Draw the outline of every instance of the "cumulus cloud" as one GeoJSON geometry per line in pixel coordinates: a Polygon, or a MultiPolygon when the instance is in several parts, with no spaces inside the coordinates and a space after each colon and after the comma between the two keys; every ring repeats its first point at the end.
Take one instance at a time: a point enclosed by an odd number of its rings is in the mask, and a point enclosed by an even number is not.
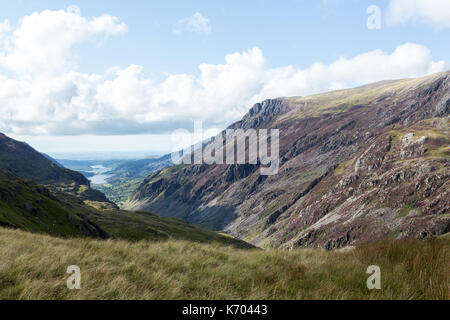
{"type": "MultiPolygon", "coordinates": [[[[127,26],[116,17],[105,15],[89,19],[81,16],[72,7],[66,11],[62,10],[56,11],[46,10],[40,13],[36,12],[22,19],[19,26],[11,34],[7,34],[4,40],[4,50],[0,54],[0,66],[22,75],[51,74],[56,74],[73,67],[71,59],[68,59],[72,48],[88,38],[95,36],[101,36],[105,37],[126,32],[127,26]]],[[[0,30],[9,31],[9,22],[4,28],[0,26],[0,30]]]]}
{"type": "Polygon", "coordinates": [[[76,45],[95,36],[107,36],[126,32],[126,26],[117,18],[105,15],[88,19],[72,12],[58,11],[43,11],[24,18],[15,30],[8,31],[5,49],[0,49],[0,64],[7,72],[0,71],[0,131],[17,135],[68,135],[91,134],[95,135],[165,133],[177,128],[189,128],[194,119],[204,120],[206,127],[222,128],[243,116],[253,104],[267,98],[310,94],[388,79],[420,76],[443,70],[445,66],[444,61],[433,61],[428,48],[417,44],[407,43],[399,46],[392,52],[377,50],[364,53],[348,58],[343,57],[329,64],[316,63],[303,69],[292,66],[271,67],[260,48],[254,47],[245,51],[226,55],[223,64],[200,63],[197,74],[170,74],[160,82],[146,76],[142,66],[134,65],[111,68],[100,74],[88,74],[79,72],[73,62],[72,52],[76,45]],[[64,34],[63,40],[54,36],[64,34]]]}
{"type": "Polygon", "coordinates": [[[199,13],[197,12],[189,17],[181,19],[173,26],[173,32],[176,34],[180,34],[184,31],[195,33],[202,33],[207,34],[211,32],[210,20],[204,17],[199,13]]]}
{"type": "Polygon", "coordinates": [[[389,23],[393,24],[410,22],[411,21],[416,21],[426,23],[432,25],[437,28],[450,28],[450,1],[446,0],[390,0],[387,17],[389,23]]]}

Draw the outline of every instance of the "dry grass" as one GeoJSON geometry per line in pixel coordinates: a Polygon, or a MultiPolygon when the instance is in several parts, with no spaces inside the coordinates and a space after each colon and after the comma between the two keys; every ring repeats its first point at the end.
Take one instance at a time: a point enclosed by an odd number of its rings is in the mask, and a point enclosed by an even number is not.
{"type": "Polygon", "coordinates": [[[63,239],[0,228],[0,298],[5,299],[449,299],[449,237],[427,241],[386,242],[363,246],[344,252],[330,252],[315,250],[284,251],[280,250],[241,250],[217,244],[201,244],[183,241],[152,242],[98,241],[87,239],[63,239]],[[382,290],[368,290],[366,286],[366,267],[373,264],[380,265],[382,290]],[[81,269],[81,290],[70,291],[66,287],[68,265],[78,265],[81,269]]]}

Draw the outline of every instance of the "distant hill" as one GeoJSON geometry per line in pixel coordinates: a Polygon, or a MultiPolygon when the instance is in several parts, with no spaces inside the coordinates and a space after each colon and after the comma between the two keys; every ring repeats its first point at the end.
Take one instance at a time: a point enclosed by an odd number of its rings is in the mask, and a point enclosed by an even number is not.
{"type": "Polygon", "coordinates": [[[114,174],[115,176],[112,180],[123,178],[136,178],[140,177],[144,178],[149,174],[153,172],[169,166],[173,164],[171,160],[171,155],[169,154],[158,158],[150,158],[134,160],[127,161],[117,166],[114,170],[114,174]]]}

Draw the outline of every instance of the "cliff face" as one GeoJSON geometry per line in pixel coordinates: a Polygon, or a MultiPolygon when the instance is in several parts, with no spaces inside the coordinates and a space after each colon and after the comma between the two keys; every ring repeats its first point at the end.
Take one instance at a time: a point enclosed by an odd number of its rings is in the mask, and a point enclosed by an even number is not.
{"type": "Polygon", "coordinates": [[[131,209],[148,210],[165,216],[178,217],[209,228],[223,230],[257,245],[294,248],[301,246],[337,248],[356,243],[386,238],[424,237],[448,233],[450,222],[449,147],[450,73],[446,72],[423,78],[382,82],[353,89],[306,97],[274,99],[255,105],[242,120],[229,127],[233,129],[257,129],[276,128],[280,130],[280,171],[274,176],[260,176],[259,165],[181,165],[168,168],[150,175],[134,194],[128,205],[131,209]]]}

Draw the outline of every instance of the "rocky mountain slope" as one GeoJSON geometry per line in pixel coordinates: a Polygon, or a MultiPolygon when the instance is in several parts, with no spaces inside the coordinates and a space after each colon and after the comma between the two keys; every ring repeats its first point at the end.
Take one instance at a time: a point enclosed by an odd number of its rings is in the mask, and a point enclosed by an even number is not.
{"type": "Polygon", "coordinates": [[[275,128],[280,130],[280,171],[274,176],[260,176],[259,165],[177,165],[151,174],[135,192],[126,207],[135,210],[149,210],[168,217],[179,217],[208,228],[225,231],[259,246],[292,248],[306,246],[332,249],[367,241],[389,238],[418,238],[447,233],[450,229],[449,139],[450,87],[450,71],[422,78],[386,81],[348,90],[342,90],[313,96],[273,99],[256,104],[242,120],[229,127],[235,129],[260,129],[275,128]]]}

